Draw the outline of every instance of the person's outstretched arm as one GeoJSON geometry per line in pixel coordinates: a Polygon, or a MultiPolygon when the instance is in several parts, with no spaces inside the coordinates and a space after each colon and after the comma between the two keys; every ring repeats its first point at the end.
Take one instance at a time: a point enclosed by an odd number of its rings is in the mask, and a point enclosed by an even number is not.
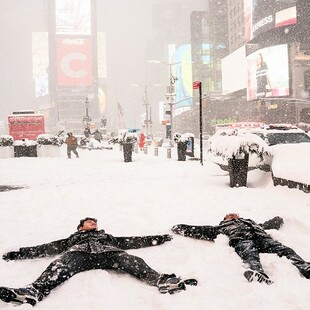
{"type": "Polygon", "coordinates": [[[280,228],[284,223],[283,218],[277,216],[261,224],[258,225],[262,226],[262,228],[267,230],[270,229],[280,229],[280,228]]]}
{"type": "Polygon", "coordinates": [[[5,253],[2,257],[5,261],[24,259],[29,259],[33,258],[51,256],[63,253],[65,251],[68,249],[68,239],[63,239],[59,240],[44,244],[36,246],[28,247],[23,247],[21,248],[17,251],[13,251],[5,253]]]}
{"type": "Polygon", "coordinates": [[[182,224],[177,224],[179,225],[174,225],[171,230],[175,233],[184,236],[202,240],[214,241],[219,233],[217,227],[215,226],[198,226],[182,224]]]}
{"type": "Polygon", "coordinates": [[[173,236],[168,234],[163,234],[165,235],[156,235],[146,236],[138,237],[140,236],[122,237],[114,237],[115,239],[116,245],[118,248],[126,250],[131,249],[136,249],[146,247],[154,246],[162,244],[165,242],[173,240],[173,236]]]}

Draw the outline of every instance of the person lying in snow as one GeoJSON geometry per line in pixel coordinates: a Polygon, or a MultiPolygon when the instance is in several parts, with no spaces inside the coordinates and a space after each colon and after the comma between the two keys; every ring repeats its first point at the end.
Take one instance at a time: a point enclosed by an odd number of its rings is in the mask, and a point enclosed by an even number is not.
{"type": "Polygon", "coordinates": [[[134,249],[158,245],[172,240],[172,236],[167,234],[141,237],[115,237],[109,234],[106,234],[104,230],[98,230],[96,218],[86,217],[80,221],[76,232],[67,238],[36,246],[21,248],[17,251],[8,252],[2,256],[5,261],[52,256],[53,255],[62,254],[62,256],[51,263],[36,281],[24,288],[16,288],[0,287],[0,299],[5,302],[11,302],[19,304],[28,303],[34,306],[39,301],[49,294],[51,290],[55,288],[74,275],[80,272],[96,269],[104,269],[119,270],[125,272],[150,285],[158,287],[160,293],[172,293],[186,289],[185,284],[197,285],[197,281],[188,283],[173,274],[160,274],[148,266],[142,258],[128,254],[123,250],[134,249]]]}
{"type": "Polygon", "coordinates": [[[259,253],[275,253],[280,257],[284,256],[290,260],[298,269],[303,276],[308,279],[310,278],[310,263],[304,261],[301,257],[296,254],[294,250],[286,246],[275,240],[265,232],[265,229],[279,229],[283,224],[283,219],[278,216],[262,224],[258,224],[252,220],[241,218],[237,213],[232,213],[225,216],[218,226],[192,226],[183,224],[179,224],[172,227],[172,231],[177,234],[198,239],[212,241],[220,234],[226,235],[229,239],[229,245],[235,249],[235,251],[240,257],[248,268],[244,273],[245,278],[250,282],[254,280],[269,284],[273,283],[264,271],[259,258],[259,253]]]}

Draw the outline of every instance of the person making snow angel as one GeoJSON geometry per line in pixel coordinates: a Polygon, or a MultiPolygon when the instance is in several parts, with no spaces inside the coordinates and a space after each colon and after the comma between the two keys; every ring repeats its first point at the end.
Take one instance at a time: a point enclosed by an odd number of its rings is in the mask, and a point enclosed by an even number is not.
{"type": "Polygon", "coordinates": [[[277,217],[258,225],[254,220],[241,218],[237,213],[226,214],[223,220],[216,226],[192,226],[183,224],[179,224],[172,227],[172,231],[177,234],[203,240],[213,241],[220,234],[226,235],[229,239],[229,245],[235,249],[235,251],[243,261],[248,269],[244,273],[245,278],[250,282],[254,280],[271,284],[272,282],[264,271],[259,258],[259,253],[274,253],[281,257],[284,256],[290,260],[298,269],[303,277],[310,279],[310,263],[304,261],[301,257],[296,254],[294,250],[286,246],[275,240],[265,232],[265,229],[279,229],[283,224],[283,218],[277,217]]]}
{"type": "Polygon", "coordinates": [[[104,269],[117,270],[125,272],[150,285],[158,287],[160,293],[172,293],[186,289],[185,284],[195,285],[198,283],[194,279],[188,280],[182,280],[173,274],[161,274],[149,267],[142,258],[128,254],[123,250],[134,249],[158,245],[172,240],[172,236],[168,234],[138,237],[115,237],[109,234],[106,234],[104,230],[98,230],[96,218],[86,217],[80,221],[76,232],[67,238],[36,246],[21,248],[17,251],[8,252],[2,256],[5,261],[36,258],[62,254],[59,258],[52,262],[40,276],[37,280],[24,288],[16,288],[0,287],[0,299],[5,302],[10,302],[19,304],[28,303],[34,306],[39,301],[49,294],[51,290],[55,288],[74,275],[80,272],[96,269],[104,269]]]}

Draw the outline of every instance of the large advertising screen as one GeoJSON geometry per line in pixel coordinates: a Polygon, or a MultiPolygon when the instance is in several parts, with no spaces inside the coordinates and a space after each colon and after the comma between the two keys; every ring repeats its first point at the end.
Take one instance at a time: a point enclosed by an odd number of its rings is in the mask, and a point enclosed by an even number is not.
{"type": "Polygon", "coordinates": [[[71,35],[91,35],[91,0],[55,0],[56,22],[56,34],[71,35]]]}
{"type": "Polygon", "coordinates": [[[191,49],[191,44],[180,45],[175,51],[174,57],[174,63],[178,63],[174,68],[177,79],[175,82],[175,89],[176,93],[175,102],[175,109],[191,106],[192,104],[192,72],[191,49]]]}
{"type": "Polygon", "coordinates": [[[35,97],[39,97],[48,95],[48,71],[49,63],[48,40],[48,32],[32,32],[32,64],[33,76],[35,83],[35,97]]]}
{"type": "MultiPolygon", "coordinates": [[[[175,74],[177,78],[175,82],[176,90],[175,88],[176,93],[175,104],[175,110],[191,106],[193,104],[192,67],[192,53],[191,44],[185,44],[178,47],[175,51],[173,58],[173,62],[176,63],[175,68],[175,74]]],[[[210,66],[210,44],[202,44],[201,51],[202,51],[201,60],[202,65],[210,66]]]]}
{"type": "Polygon", "coordinates": [[[57,74],[57,86],[92,86],[92,48],[91,39],[77,38],[57,38],[56,41],[57,74]]]}
{"type": "Polygon", "coordinates": [[[248,42],[256,37],[260,34],[271,29],[295,24],[297,23],[296,2],[298,0],[244,0],[245,29],[245,41],[248,42]]]}
{"type": "Polygon", "coordinates": [[[258,50],[247,57],[247,98],[249,101],[261,98],[289,96],[289,69],[288,46],[287,44],[280,45],[269,47],[258,50]]]}

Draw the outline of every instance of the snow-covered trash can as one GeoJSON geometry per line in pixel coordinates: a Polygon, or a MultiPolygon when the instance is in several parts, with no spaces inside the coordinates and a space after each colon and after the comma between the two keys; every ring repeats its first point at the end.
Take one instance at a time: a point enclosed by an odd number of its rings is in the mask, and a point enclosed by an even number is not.
{"type": "Polygon", "coordinates": [[[130,142],[126,143],[127,142],[123,143],[123,148],[124,162],[132,162],[133,143],[130,142]]]}
{"type": "Polygon", "coordinates": [[[246,186],[247,184],[248,165],[249,159],[249,154],[245,153],[243,157],[245,158],[236,158],[236,156],[232,156],[234,157],[228,159],[228,164],[230,180],[230,187],[237,187],[246,186]]]}
{"type": "Polygon", "coordinates": [[[11,158],[15,157],[14,156],[14,146],[13,148],[14,141],[12,136],[8,135],[1,135],[0,138],[0,159],[11,158]]]}
{"type": "Polygon", "coordinates": [[[177,147],[178,161],[186,161],[186,157],[187,153],[188,144],[193,135],[194,134],[186,133],[184,134],[176,133],[174,135],[174,141],[177,143],[177,147]]]}
{"type": "Polygon", "coordinates": [[[122,131],[124,132],[120,132],[119,134],[116,138],[112,138],[108,140],[109,145],[111,143],[115,144],[117,143],[121,145],[122,147],[124,158],[124,162],[132,162],[132,155],[134,148],[134,144],[137,143],[137,136],[135,133],[131,133],[127,131],[122,131]]]}
{"type": "Polygon", "coordinates": [[[177,144],[177,151],[178,157],[178,161],[186,161],[186,154],[187,146],[187,142],[185,142],[179,141],[177,144]]]}
{"type": "Polygon", "coordinates": [[[208,140],[208,152],[213,153],[213,155],[221,157],[228,161],[228,168],[230,179],[230,186],[234,187],[247,186],[247,175],[249,168],[249,155],[254,154],[264,162],[269,155],[270,157],[270,152],[267,144],[260,138],[256,135],[248,133],[240,135],[236,135],[233,133],[228,135],[228,134],[217,136],[208,140]]]}

